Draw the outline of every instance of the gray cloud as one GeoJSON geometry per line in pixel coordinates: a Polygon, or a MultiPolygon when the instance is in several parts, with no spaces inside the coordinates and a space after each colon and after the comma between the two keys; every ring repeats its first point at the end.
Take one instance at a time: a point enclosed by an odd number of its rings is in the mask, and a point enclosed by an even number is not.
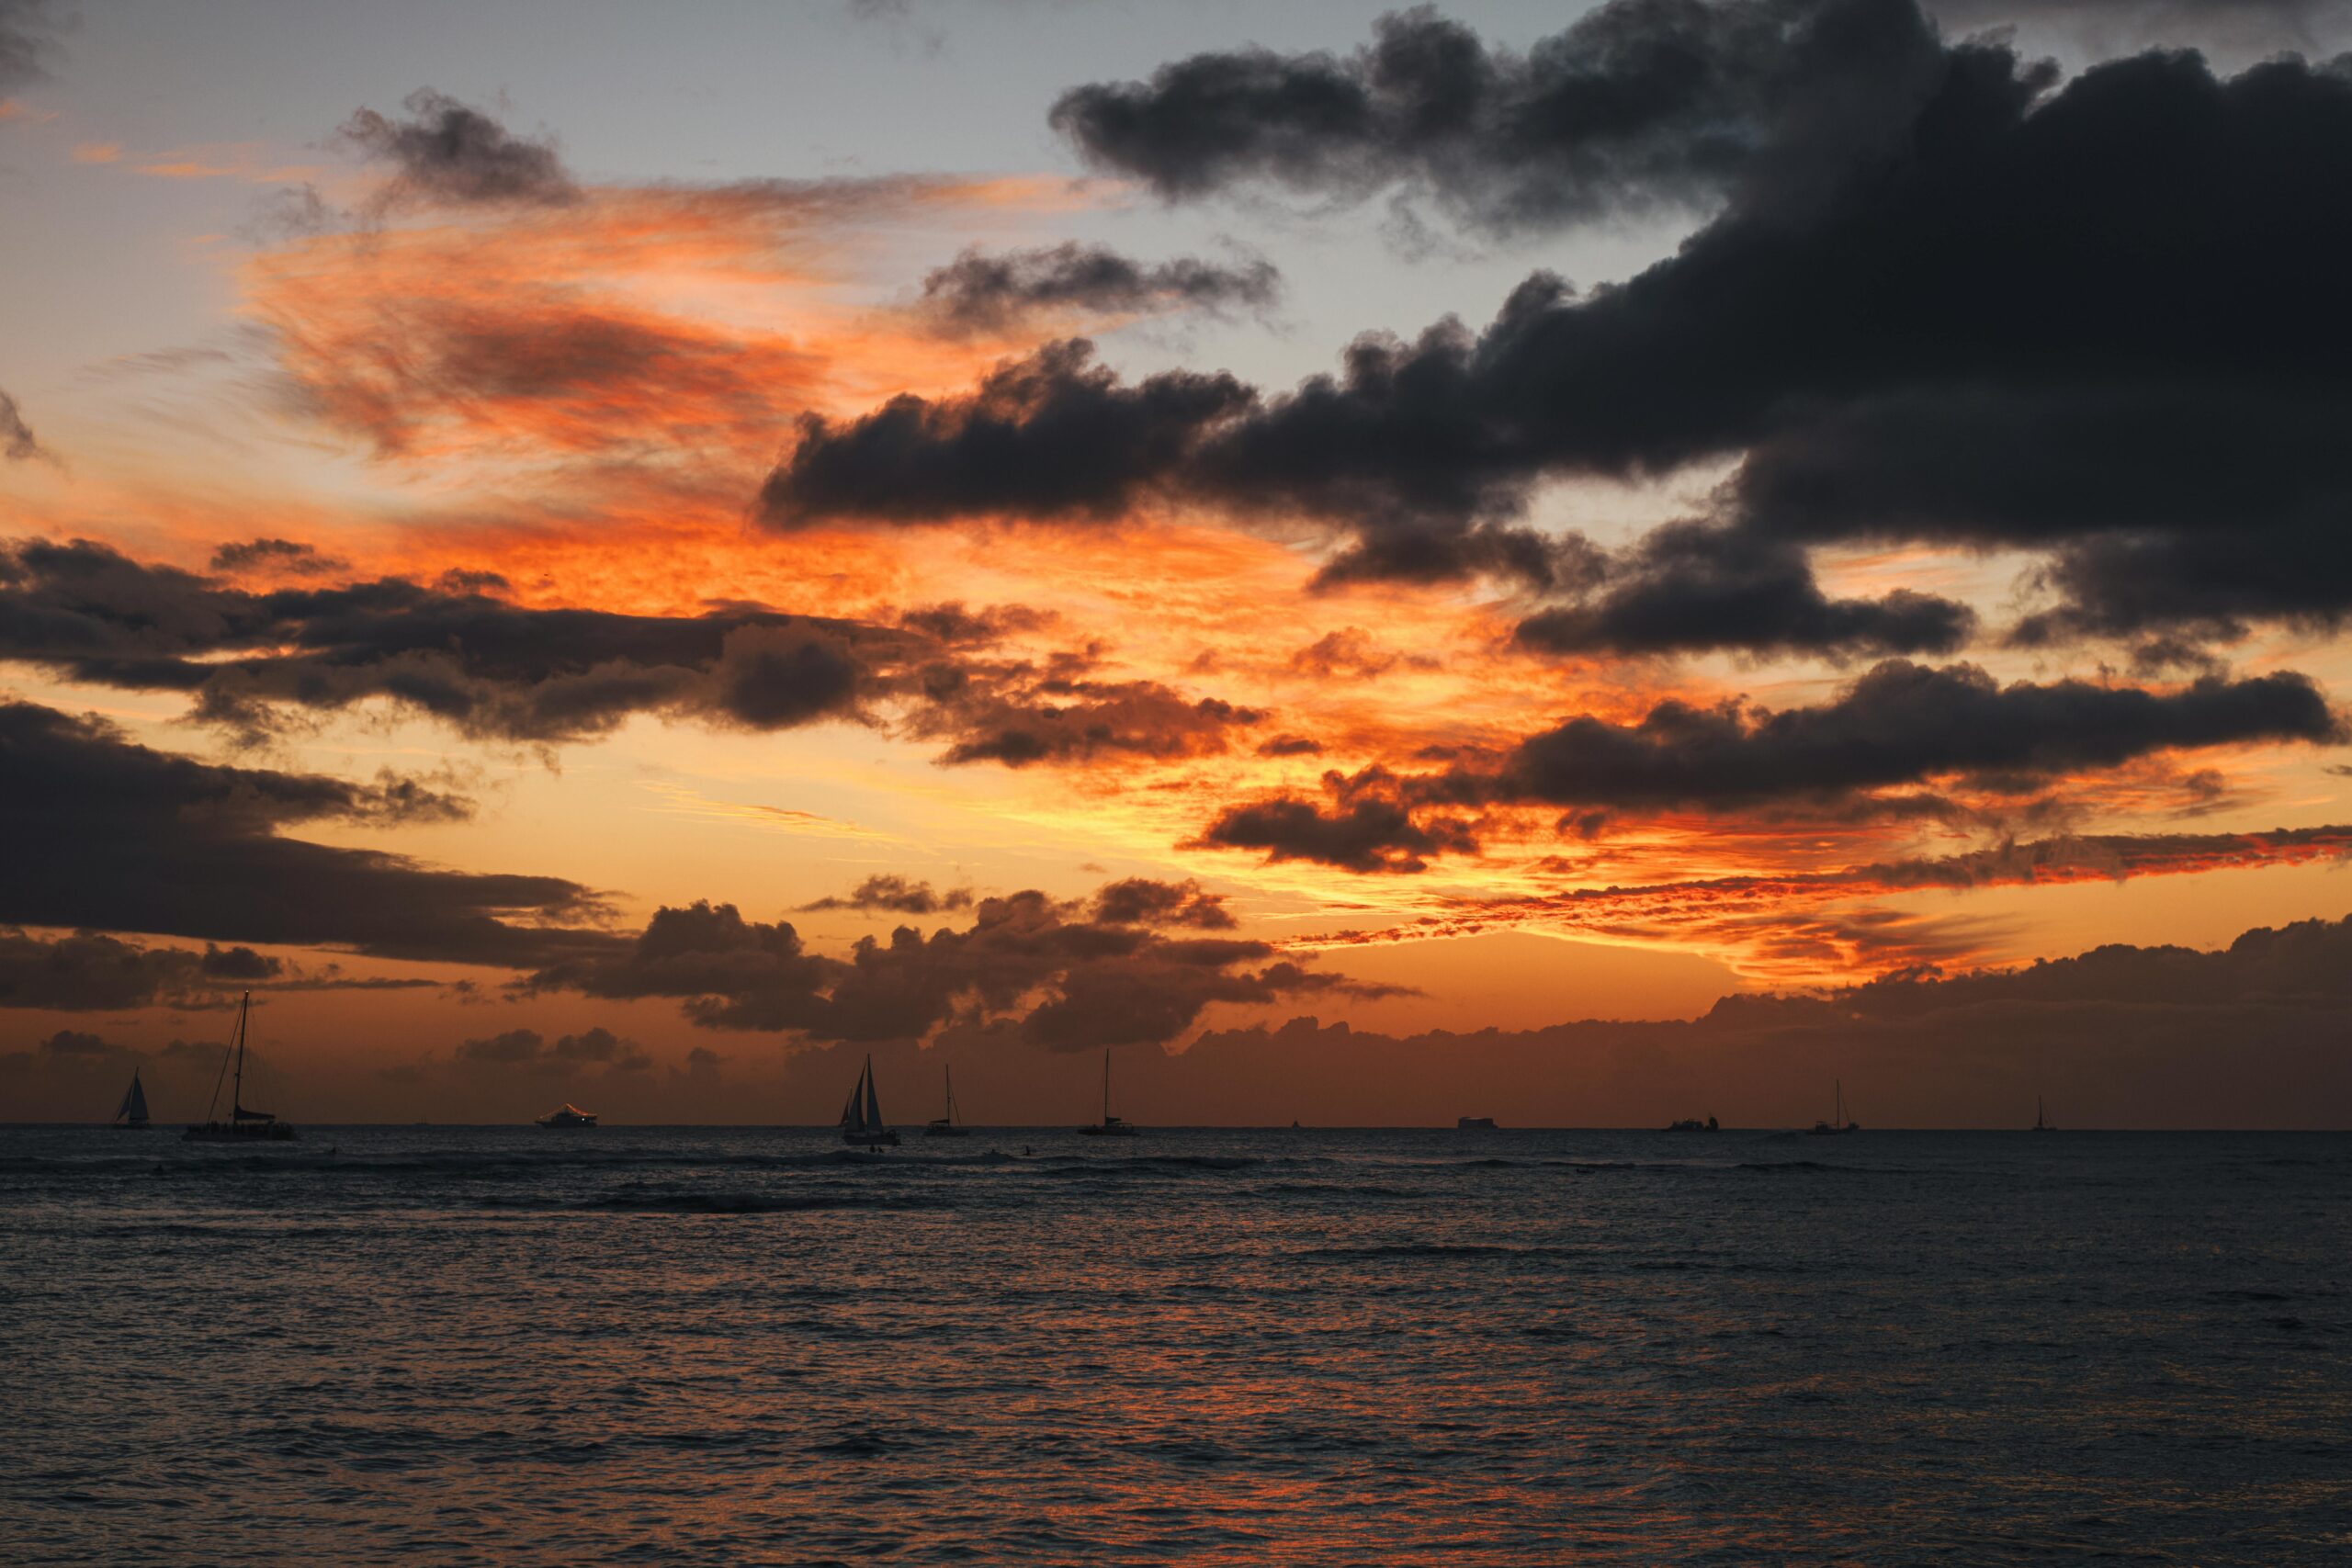
{"type": "Polygon", "coordinates": [[[370,159],[391,165],[397,177],[390,195],[395,199],[458,205],[552,205],[578,200],[579,191],[551,142],[517,137],[493,117],[428,87],[403,99],[404,118],[392,118],[367,107],[357,111],[341,127],[340,137],[370,159]]]}
{"type": "Polygon", "coordinates": [[[967,888],[936,892],[927,881],[913,881],[898,874],[881,874],[867,877],[848,896],[829,896],[800,907],[805,911],[848,909],[923,916],[967,908],[974,902],[974,894],[967,888]]]}
{"type": "Polygon", "coordinates": [[[1008,330],[1034,319],[1071,311],[1117,315],[1195,310],[1223,315],[1238,310],[1264,310],[1280,298],[1279,272],[1262,258],[1227,264],[1186,257],[1158,264],[1141,263],[1102,246],[1069,242],[1056,246],[993,254],[974,247],[926,276],[916,310],[953,335],[1008,330]]]}
{"type": "MultiPolygon", "coordinates": [[[[1192,756],[1218,750],[1262,716],[1216,699],[1191,698],[1156,682],[1093,682],[984,652],[991,640],[1045,624],[1023,607],[930,606],[891,626],[725,607],[696,616],[642,616],[586,610],[526,610],[486,592],[503,584],[447,578],[431,586],[396,579],[254,592],[172,568],[135,561],[96,543],[30,540],[0,547],[0,656],[92,683],[187,694],[198,717],[247,739],[270,735],[288,711],[334,711],[373,701],[392,704],[477,738],[552,743],[603,735],[638,713],[694,720],[722,728],[771,732],[826,722],[886,725],[947,746],[943,761],[1014,765],[1192,756]]],[[[317,558],[282,540],[225,547],[228,566],[266,561],[310,575],[317,558]]]]}
{"type": "Polygon", "coordinates": [[[1249,50],[1201,54],[1163,67],[1148,81],[1073,88],[1055,104],[1050,121],[1097,167],[1138,178],[1171,201],[1261,183],[1357,198],[1398,185],[1433,200],[1476,228],[1510,232],[1738,200],[1761,206],[1814,198],[1860,162],[1895,144],[1933,86],[1944,52],[1933,28],[1908,0],[1611,0],[1523,54],[1486,45],[1468,28],[1422,7],[1382,17],[1371,44],[1347,56],[1249,50]]]}
{"type": "Polygon", "coordinates": [[[9,461],[55,460],[53,455],[39,442],[34,433],[26,423],[15,400],[4,390],[0,390],[0,457],[9,461]]]}
{"type": "Polygon", "coordinates": [[[48,63],[57,53],[57,37],[65,25],[60,8],[49,0],[0,0],[0,93],[51,77],[48,63]]]}
{"type": "MultiPolygon", "coordinates": [[[[601,912],[590,890],[560,878],[442,871],[393,853],[307,843],[283,831],[304,822],[433,820],[464,810],[465,804],[390,775],[368,786],[319,775],[212,764],[141,747],[96,716],[79,718],[26,703],[0,703],[0,816],[11,825],[7,875],[0,878],[0,922],[111,931],[152,932],[222,942],[342,947],[381,957],[528,967],[609,947],[616,940],[581,921],[601,912]]],[[[207,954],[217,982],[241,981],[267,962],[249,953],[207,954]]]]}

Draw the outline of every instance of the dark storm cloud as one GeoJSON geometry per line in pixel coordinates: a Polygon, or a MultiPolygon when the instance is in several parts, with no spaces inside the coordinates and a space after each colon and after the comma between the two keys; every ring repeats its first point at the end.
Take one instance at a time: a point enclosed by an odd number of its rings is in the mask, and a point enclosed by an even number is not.
{"type": "Polygon", "coordinates": [[[1264,494],[1312,513],[1400,512],[1442,538],[1467,519],[1513,514],[1543,474],[1642,475],[1745,451],[1719,521],[1779,545],[1916,539],[2058,550],[2086,615],[2107,626],[2293,610],[2332,617],[2352,600],[2352,558],[2340,548],[2347,491],[2343,446],[2352,325],[2333,305],[2336,278],[2352,269],[2352,216],[2317,193],[2352,185],[2352,81],[2282,62],[2219,83],[2193,58],[2152,56],[2097,68],[2034,108],[2047,82],[1995,49],[1955,49],[1904,157],[1804,219],[1726,216],[1634,280],[1581,301],[1532,280],[1481,336],[1442,326],[1414,343],[1359,343],[1341,378],[1312,382],[1216,429],[1186,471],[1229,495],[1228,476],[1249,473],[1264,494]],[[2252,544],[2228,576],[2178,581],[2178,604],[2100,596],[2103,561],[2137,545],[2234,533],[2252,544]]]}
{"type": "Polygon", "coordinates": [[[1268,863],[1303,859],[1363,873],[1384,872],[1412,873],[1427,869],[1425,856],[1450,851],[1474,852],[1477,844],[1467,833],[1443,833],[1414,820],[1405,807],[1389,801],[1363,801],[1328,808],[1306,797],[1287,796],[1229,807],[1202,832],[1196,846],[1264,851],[1268,863]]]}
{"type": "MultiPolygon", "coordinates": [[[[981,657],[989,641],[1045,624],[1036,611],[932,606],[889,626],[789,615],[734,605],[697,616],[641,616],[587,610],[520,608],[481,590],[501,585],[452,578],[429,586],[397,579],[254,592],[172,568],[134,561],[99,544],[31,540],[0,547],[0,659],[33,663],[79,682],[187,694],[198,717],[246,736],[267,735],[289,710],[330,711],[379,700],[435,718],[473,738],[550,743],[603,735],[639,713],[765,733],[829,721],[881,724],[885,708],[909,734],[946,742],[948,762],[1078,763],[1102,758],[1168,758],[1223,750],[1229,731],[1256,723],[1260,715],[1214,699],[1193,699],[1154,682],[1079,682],[1023,661],[981,657]]],[[[262,541],[225,548],[231,565],[260,560],[304,565],[311,557],[262,541]]]]}
{"type": "Polygon", "coordinates": [[[61,1010],[107,1010],[141,1007],[162,1000],[179,1005],[208,1006],[230,987],[277,978],[283,971],[283,962],[243,948],[193,950],[141,946],[88,930],[48,940],[17,930],[0,929],[0,1007],[61,1010]]]}
{"type": "MultiPolygon", "coordinates": [[[[772,513],[905,520],[966,513],[1101,518],[1153,500],[1325,521],[1346,543],[1327,575],[1431,581],[1475,571],[1516,576],[1577,601],[1593,591],[1589,557],[1563,562],[1518,519],[1544,479],[1581,475],[1640,479],[1703,461],[1743,460],[1707,520],[1725,555],[1758,569],[1738,597],[1770,609],[1759,632],[1770,648],[1930,651],[1965,630],[1951,605],[1831,605],[1797,563],[1815,546],[1920,541],[2047,555],[2063,604],[2039,634],[2167,632],[2271,617],[2333,626],[2352,604],[2351,488],[2340,432],[2352,421],[2352,316],[2336,307],[2352,263],[2352,73],[2278,60],[2221,81],[2195,55],[2147,55],[2102,64],[2068,82],[1984,41],[1940,48],[1897,136],[1863,140],[1817,201],[1730,207],[1662,263],[1583,298],[1546,274],[1526,279],[1482,332],[1444,321],[1411,339],[1369,333],[1349,347],[1340,371],[1272,397],[1228,382],[1127,439],[1093,444],[1081,481],[1035,474],[1048,449],[1021,399],[907,400],[864,421],[813,425],[768,488],[772,513]],[[1005,461],[970,461],[972,432],[1005,461]]],[[[998,385],[1051,388],[1052,428],[1071,431],[1134,413],[1144,397],[1064,349],[996,373],[998,385]]],[[[1551,624],[1572,642],[1681,622],[1689,572],[1648,582],[1637,561],[1629,595],[1551,624]]],[[[1804,11],[1883,22],[1903,0],[1804,11]]]]}
{"type": "Polygon", "coordinates": [[[814,413],[803,415],[792,456],[767,479],[760,500],[761,515],[773,526],[792,530],[849,518],[915,525],[975,514],[1103,522],[1117,518],[1143,488],[1177,468],[1210,424],[1246,407],[1254,396],[1230,375],[1170,371],[1124,388],[1109,369],[1092,362],[1092,344],[1076,339],[1048,345],[1028,358],[1001,363],[970,396],[934,400],[903,394],[859,419],[837,422],[814,413]]]}
{"type": "Polygon", "coordinates": [[[1225,908],[1225,897],[1204,890],[1195,880],[1173,884],[1138,876],[1109,884],[1099,889],[1092,902],[1093,919],[1105,924],[1184,926],[1206,930],[1232,929],[1238,922],[1225,908]]]}
{"type": "Polygon", "coordinates": [[[268,731],[279,708],[336,709],[379,697],[434,716],[473,737],[557,741],[604,733],[639,711],[674,714],[746,728],[771,729],[854,714],[867,676],[858,649],[874,639],[853,625],[732,610],[697,617],[644,617],[577,610],[526,610],[460,586],[446,590],[396,580],[251,593],[172,569],[134,562],[97,544],[29,541],[0,554],[0,657],[40,663],[81,681],[190,694],[201,717],[255,734],[268,731]]]}
{"type": "Polygon", "coordinates": [[[1005,330],[1044,314],[1073,310],[1107,314],[1137,314],[1194,310],[1221,315],[1238,310],[1264,310],[1279,299],[1282,278],[1272,264],[1262,260],[1221,264],[1190,256],[1159,264],[1142,263],[1102,246],[1069,242],[1056,246],[994,254],[974,247],[926,276],[917,310],[951,334],[1005,330]]]}
{"type": "Polygon", "coordinates": [[[1004,1021],[1033,1043],[1063,1050],[1171,1039],[1215,1002],[1254,1003],[1303,994],[1376,995],[1385,989],[1304,969],[1261,942],[1168,935],[1162,928],[1216,929],[1222,908],[1194,886],[1127,882],[1102,888],[1087,917],[1035,890],[979,900],[967,929],[940,928],[929,935],[900,926],[887,942],[865,938],[845,961],[811,953],[791,924],[748,921],[730,904],[661,909],[628,953],[548,968],[533,977],[534,987],[617,998],[672,997],[702,1026],[798,1032],[813,1040],[868,1042],[920,1037],[947,1023],[1004,1021]]]}
{"type": "Polygon", "coordinates": [[[2046,581],[2063,603],[2018,629],[2029,644],[2080,634],[2119,636],[2199,629],[2225,633],[2239,622],[2269,620],[2329,628],[2352,606],[2352,547],[2341,521],[2352,517],[2352,460],[2338,434],[2352,420],[2352,388],[2311,367],[2278,367],[2268,387],[2237,376],[2150,385],[1908,391],[1819,418],[1768,440],[1751,452],[1725,492],[1731,514],[1744,533],[1801,543],[1912,539],[1968,548],[2009,547],[2048,552],[2046,581]]]}
{"type": "Polygon", "coordinates": [[[1773,712],[1662,701],[1640,722],[1625,726],[1582,716],[1521,742],[1492,775],[1458,770],[1449,786],[1471,798],[1600,807],[1723,808],[1804,797],[1831,797],[1939,776],[1965,775],[2001,788],[2017,788],[2077,771],[2110,768],[2160,751],[2254,742],[2332,742],[2345,739],[2341,722],[2309,679],[2289,672],[2239,680],[2200,679],[2172,694],[2068,681],[2004,685],[1973,666],[1929,667],[1889,660],[1851,682],[1826,705],[1773,712]]]}
{"type": "MultiPolygon", "coordinates": [[[[606,947],[613,938],[563,921],[597,912],[594,896],[578,885],[554,877],[467,874],[435,869],[393,853],[313,844],[283,836],[282,829],[308,821],[394,822],[456,812],[462,805],[390,776],[370,786],[317,775],[211,764],[141,747],[97,717],[79,718],[24,703],[0,704],[0,819],[8,823],[7,874],[0,877],[0,922],[104,931],[153,932],[224,942],[338,946],[389,958],[530,966],[606,947]]],[[[234,952],[208,957],[216,982],[225,987],[265,960],[234,952]]]]}
{"type": "Polygon", "coordinates": [[[1672,654],[1726,649],[1756,654],[1807,654],[1840,658],[1890,654],[1950,653],[1965,644],[1976,621],[1967,605],[1903,589],[1875,600],[1831,599],[1821,591],[1801,550],[1753,534],[1735,534],[1688,521],[1656,528],[1608,571],[1604,588],[1577,603],[1546,609],[1521,622],[1515,634],[1521,644],[1549,651],[1594,654],[1672,654]]]}
{"type": "Polygon", "coordinates": [[[928,882],[910,880],[901,875],[882,874],[868,877],[847,896],[829,896],[800,907],[803,911],[851,909],[924,916],[969,908],[975,899],[970,888],[936,891],[928,882]]]}
{"type": "MultiPolygon", "coordinates": [[[[1871,792],[1951,777],[2001,795],[2020,795],[2073,773],[2106,770],[2160,753],[2235,744],[2343,742],[2345,724],[2307,677],[2289,672],[2239,680],[2203,677],[2170,694],[2069,680],[2002,685],[1976,666],[1929,667],[1890,660],[1855,679],[1822,705],[1770,711],[1733,702],[1707,709],[1665,700],[1633,725],[1582,715],[1523,740],[1497,761],[1458,764],[1442,773],[1400,776],[1380,767],[1323,775],[1325,800],[1287,793],[1227,807],[1187,847],[1261,851],[1271,862],[1306,860],[1363,874],[1423,872],[1438,855],[1479,853],[1480,823],[1459,814],[1464,807],[1571,807],[1556,826],[1563,836],[1594,837],[1615,810],[1817,808],[1968,818],[1966,810],[1939,797],[1877,796],[1871,792]]],[[[1892,886],[1936,886],[1957,873],[1949,868],[1899,884],[1900,868],[1874,867],[1858,875],[1892,886]]]]}
{"type": "Polygon", "coordinates": [[[839,968],[839,962],[808,952],[790,923],[745,921],[734,905],[698,902],[687,908],[662,908],[625,952],[546,969],[532,977],[540,989],[575,989],[591,996],[620,999],[663,997],[684,999],[698,1021],[722,1026],[710,1014],[725,1013],[729,1025],[780,1030],[812,1028],[824,1015],[822,990],[839,968]]]}
{"type": "Polygon", "coordinates": [[[1191,699],[1156,682],[1097,682],[1045,679],[1009,695],[981,691],[967,691],[942,704],[934,714],[917,716],[917,734],[949,733],[960,737],[939,759],[949,766],[990,761],[1013,769],[1039,763],[1082,763],[1098,760],[1169,759],[1220,753],[1228,748],[1233,731],[1257,725],[1263,714],[1217,698],[1191,699]]]}
{"type": "Polygon", "coordinates": [[[1522,54],[1488,47],[1466,28],[1422,8],[1382,17],[1371,44],[1344,58],[1321,52],[1284,55],[1261,49],[1203,54],[1163,67],[1147,83],[1089,85],[1063,95],[1049,118],[1093,165],[1140,179],[1171,201],[1264,182],[1311,194],[1358,197],[1397,184],[1429,197],[1476,227],[1507,232],[1739,199],[1785,202],[1812,195],[1859,160],[1895,141],[1932,85],[1943,52],[1933,28],[1907,0],[1612,0],[1522,54]]]}
{"type": "Polygon", "coordinates": [[[368,108],[358,109],[340,129],[341,137],[372,160],[389,164],[396,171],[395,196],[407,199],[458,205],[560,204],[578,199],[579,192],[551,142],[517,137],[494,118],[427,87],[403,99],[404,118],[393,118],[368,108]]]}
{"type": "Polygon", "coordinates": [[[1267,863],[1299,859],[1360,873],[1416,874],[1427,869],[1428,858],[1444,853],[1476,854],[1479,849],[1475,825],[1455,816],[1425,809],[1408,793],[1411,784],[1378,767],[1351,776],[1332,770],[1322,778],[1329,805],[1296,794],[1276,795],[1231,807],[1219,815],[1189,847],[1263,851],[1267,863]]]}
{"type": "Polygon", "coordinates": [[[0,457],[9,461],[28,461],[52,457],[41,445],[24,420],[16,400],[4,390],[0,390],[0,457]]]}

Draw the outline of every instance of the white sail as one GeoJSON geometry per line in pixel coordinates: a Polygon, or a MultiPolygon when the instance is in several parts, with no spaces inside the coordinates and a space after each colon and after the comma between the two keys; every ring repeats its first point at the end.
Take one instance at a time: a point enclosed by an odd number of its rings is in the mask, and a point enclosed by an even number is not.
{"type": "Polygon", "coordinates": [[[119,1108],[115,1119],[119,1121],[127,1121],[134,1124],[143,1124],[151,1119],[141,1082],[136,1071],[134,1077],[119,1108]]]}

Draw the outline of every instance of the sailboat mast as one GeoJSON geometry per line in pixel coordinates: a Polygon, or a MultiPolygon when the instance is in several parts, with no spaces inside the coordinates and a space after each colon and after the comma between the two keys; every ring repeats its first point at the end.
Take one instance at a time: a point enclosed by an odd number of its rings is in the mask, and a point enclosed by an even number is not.
{"type": "Polygon", "coordinates": [[[232,1093],[232,1121],[236,1113],[242,1112],[242,1073],[245,1052],[250,997],[249,991],[242,995],[240,1016],[238,1026],[234,1082],[232,1093]]]}
{"type": "Polygon", "coordinates": [[[1107,1047],[1104,1054],[1102,1102],[1102,1120],[1106,1126],[1110,1120],[1110,1054],[1107,1047]]]}

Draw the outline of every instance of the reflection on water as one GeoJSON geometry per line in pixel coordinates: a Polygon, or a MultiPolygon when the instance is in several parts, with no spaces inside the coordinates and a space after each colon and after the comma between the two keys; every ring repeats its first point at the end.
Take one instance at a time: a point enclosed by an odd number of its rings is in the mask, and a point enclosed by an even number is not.
{"type": "Polygon", "coordinates": [[[815,1131],[322,1129],[289,1152],[187,1147],[166,1136],[20,1127],[0,1130],[0,1549],[8,1561],[268,1562],[1536,1562],[2027,1561],[2342,1562],[2352,1547],[2352,1140],[2319,1135],[1860,1134],[1835,1148],[1784,1134],[1160,1132],[1112,1151],[1056,1132],[980,1133],[953,1155],[848,1156],[815,1131]]]}

